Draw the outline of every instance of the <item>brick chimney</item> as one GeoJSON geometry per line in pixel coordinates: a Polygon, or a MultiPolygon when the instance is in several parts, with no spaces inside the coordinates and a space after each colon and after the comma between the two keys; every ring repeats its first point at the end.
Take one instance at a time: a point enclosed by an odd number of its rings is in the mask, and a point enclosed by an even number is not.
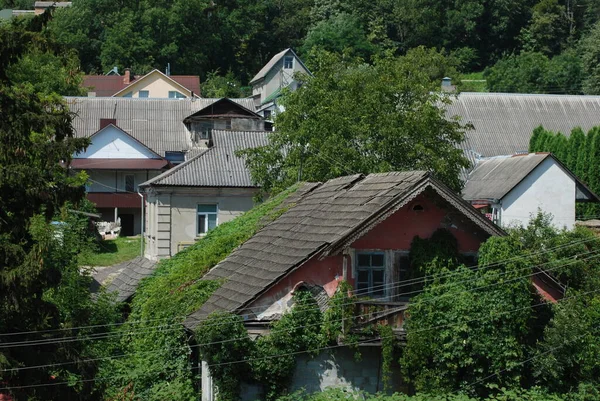
{"type": "Polygon", "coordinates": [[[123,80],[123,84],[125,85],[129,85],[131,81],[130,70],[129,68],[126,68],[124,73],[123,80]]]}

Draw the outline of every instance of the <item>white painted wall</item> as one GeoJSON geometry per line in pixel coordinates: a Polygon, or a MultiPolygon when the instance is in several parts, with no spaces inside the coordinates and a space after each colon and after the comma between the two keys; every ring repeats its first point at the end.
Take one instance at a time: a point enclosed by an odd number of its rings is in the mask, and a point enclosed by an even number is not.
{"type": "Polygon", "coordinates": [[[157,156],[147,148],[133,138],[114,126],[108,126],[92,137],[92,142],[86,151],[75,155],[74,158],[87,158],[92,159],[96,158],[103,159],[148,159],[157,158],[157,156]]]}
{"type": "Polygon", "coordinates": [[[136,81],[119,94],[118,97],[124,97],[124,95],[131,93],[131,97],[135,98],[139,98],[139,91],[144,90],[148,91],[148,98],[169,98],[169,91],[176,91],[188,98],[192,95],[189,90],[183,88],[177,84],[164,77],[161,73],[155,71],[141,79],[141,78],[136,81]]]}
{"type": "Polygon", "coordinates": [[[547,158],[518,185],[502,199],[501,220],[501,225],[506,226],[513,224],[521,224],[525,227],[529,222],[531,215],[537,214],[538,208],[545,212],[553,215],[553,223],[558,228],[573,229],[575,222],[575,206],[576,182],[551,158],[547,158]]]}
{"type": "MultiPolygon", "coordinates": [[[[260,99],[261,103],[274,92],[280,88],[290,85],[292,90],[296,90],[296,84],[292,76],[297,72],[301,72],[308,73],[308,72],[299,61],[299,58],[294,58],[293,69],[284,69],[283,67],[284,55],[269,72],[262,81],[254,85],[253,90],[253,95],[260,94],[261,95],[260,99]]],[[[289,51],[285,56],[293,54],[289,51]]]]}

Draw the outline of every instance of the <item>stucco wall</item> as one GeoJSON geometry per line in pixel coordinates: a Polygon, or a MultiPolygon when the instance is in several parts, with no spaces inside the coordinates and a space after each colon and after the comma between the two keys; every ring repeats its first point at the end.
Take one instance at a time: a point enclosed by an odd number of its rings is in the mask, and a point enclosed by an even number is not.
{"type": "Polygon", "coordinates": [[[83,152],[75,155],[74,157],[79,158],[121,159],[148,159],[159,158],[153,152],[130,136],[113,126],[108,126],[100,132],[93,136],[90,146],[83,152]]]}
{"type": "Polygon", "coordinates": [[[191,96],[189,92],[181,87],[170,82],[158,73],[156,72],[134,83],[121,93],[118,96],[122,97],[130,92],[133,93],[131,97],[138,98],[140,89],[149,91],[148,98],[168,98],[168,91],[177,91],[187,97],[191,96]]]}
{"type": "Polygon", "coordinates": [[[530,219],[531,214],[536,214],[539,207],[543,212],[553,214],[553,223],[557,228],[573,229],[575,222],[575,201],[576,183],[555,161],[548,157],[518,185],[502,199],[501,225],[506,226],[513,224],[527,225],[530,219]]]}
{"type": "MultiPolygon", "coordinates": [[[[362,358],[358,362],[355,357],[355,350],[343,347],[324,352],[315,357],[304,354],[298,354],[296,367],[290,388],[290,392],[298,391],[303,389],[309,393],[321,392],[329,388],[340,388],[349,392],[362,391],[373,394],[384,391],[382,372],[381,348],[376,346],[358,347],[362,358]]],[[[243,384],[241,395],[242,401],[255,401],[261,399],[261,390],[258,386],[243,384]]],[[[392,379],[390,392],[406,392],[407,388],[401,379],[401,374],[397,365],[392,365],[392,379]]],[[[207,395],[202,401],[213,401],[214,399],[207,395]]],[[[203,376],[203,384],[210,381],[203,376]]],[[[207,387],[207,393],[213,394],[207,387]]]]}
{"type": "Polygon", "coordinates": [[[170,193],[162,189],[157,193],[148,195],[148,213],[147,220],[148,228],[146,237],[147,245],[146,256],[151,259],[162,258],[172,256],[178,252],[178,244],[197,240],[197,211],[197,204],[216,204],[218,209],[217,225],[224,223],[233,219],[254,206],[253,197],[256,191],[255,189],[236,188],[190,188],[186,189],[172,189],[170,193]]]}

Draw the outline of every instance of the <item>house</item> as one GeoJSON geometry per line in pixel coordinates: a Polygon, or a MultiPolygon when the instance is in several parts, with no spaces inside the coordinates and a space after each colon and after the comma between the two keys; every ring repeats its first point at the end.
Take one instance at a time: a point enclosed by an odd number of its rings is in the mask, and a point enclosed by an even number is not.
{"type": "Polygon", "coordinates": [[[597,195],[593,193],[563,164],[550,153],[533,153],[509,156],[493,157],[479,160],[475,168],[469,175],[462,193],[464,198],[498,224],[504,226],[515,224],[527,225],[530,219],[540,210],[553,215],[553,223],[559,228],[573,229],[575,222],[575,202],[596,202],[600,201],[597,195]]]}
{"type": "Polygon", "coordinates": [[[465,140],[460,146],[474,165],[478,158],[517,154],[528,152],[530,139],[534,129],[541,125],[548,130],[559,132],[569,137],[573,128],[580,127],[586,131],[600,124],[600,96],[528,94],[494,93],[470,93],[464,92],[454,96],[450,105],[444,106],[448,117],[458,116],[463,124],[472,124],[473,129],[467,130],[465,140]]]}
{"type": "Polygon", "coordinates": [[[160,98],[182,99],[200,96],[200,81],[198,76],[167,75],[156,69],[140,77],[132,75],[130,69],[126,69],[123,76],[120,75],[116,67],[105,75],[86,75],[83,79],[82,86],[88,90],[88,96],[107,97],[160,98]]]}
{"type": "Polygon", "coordinates": [[[147,201],[146,210],[147,229],[145,235],[145,257],[154,260],[169,257],[193,243],[219,224],[230,220],[253,207],[258,188],[252,181],[243,159],[236,156],[237,150],[267,145],[267,133],[262,131],[241,131],[213,130],[212,135],[213,146],[185,162],[141,184],[139,188],[145,192],[147,201]]]}
{"type": "Polygon", "coordinates": [[[141,233],[141,199],[137,192],[137,185],[171,167],[169,161],[155,152],[114,124],[114,120],[105,119],[100,121],[100,128],[97,132],[90,136],[91,144],[85,151],[75,154],[70,164],[70,168],[75,171],[85,170],[88,174],[87,199],[96,204],[97,209],[102,215],[104,221],[121,221],[121,234],[128,236],[141,233]]]}
{"type": "Polygon", "coordinates": [[[281,94],[282,89],[287,88],[295,90],[298,84],[293,75],[297,73],[312,74],[292,49],[288,48],[273,56],[270,60],[253,78],[249,83],[252,87],[252,94],[258,113],[267,119],[270,119],[272,114],[278,111],[277,99],[281,94]]]}
{"type": "Polygon", "coordinates": [[[34,4],[34,10],[36,15],[43,14],[46,10],[47,9],[51,7],[58,8],[70,7],[72,4],[72,2],[66,2],[44,1],[36,1],[34,4]]]}
{"type": "MultiPolygon", "coordinates": [[[[192,331],[212,312],[225,311],[240,314],[250,333],[256,335],[268,332],[271,322],[278,319],[289,307],[293,291],[303,286],[331,298],[341,280],[345,280],[369,300],[357,304],[367,310],[379,307],[387,309],[378,318],[393,326],[398,335],[402,335],[402,322],[408,299],[397,283],[410,277],[409,251],[414,237],[428,238],[439,229],[445,229],[457,239],[459,253],[475,256],[481,244],[491,236],[505,235],[501,229],[427,172],[413,171],[340,177],[323,183],[305,184],[288,203],[282,215],[259,231],[206,274],[202,280],[226,280],[199,309],[188,316],[183,324],[192,331]]],[[[297,375],[292,390],[300,386],[319,390],[331,384],[362,388],[367,391],[381,390],[379,349],[370,345],[358,369],[349,350],[319,356],[316,365],[306,361],[301,364],[300,369],[313,369],[311,383],[298,379],[306,376],[297,375]]],[[[203,368],[203,400],[210,401],[211,387],[209,372],[203,368]]]]}
{"type": "Polygon", "coordinates": [[[238,128],[260,131],[264,130],[264,120],[255,113],[252,99],[209,99],[191,98],[179,100],[107,97],[74,97],[65,99],[74,115],[73,126],[77,137],[89,137],[93,142],[86,151],[75,155],[71,165],[73,170],[85,170],[90,177],[88,198],[94,202],[106,221],[116,222],[120,218],[123,235],[140,234],[142,230],[142,200],[138,193],[138,186],[168,169],[206,151],[210,147],[213,128],[238,128]]]}

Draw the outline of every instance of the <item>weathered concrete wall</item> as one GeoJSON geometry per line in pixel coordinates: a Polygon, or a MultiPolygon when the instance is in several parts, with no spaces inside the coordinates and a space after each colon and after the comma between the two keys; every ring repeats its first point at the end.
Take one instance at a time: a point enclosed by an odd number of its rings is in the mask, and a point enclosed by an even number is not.
{"type": "Polygon", "coordinates": [[[576,183],[559,165],[550,158],[547,158],[518,185],[502,199],[501,223],[504,227],[513,224],[528,225],[531,214],[536,215],[539,207],[543,212],[553,214],[553,224],[559,228],[573,229],[575,222],[575,211],[576,183]]]}
{"type": "Polygon", "coordinates": [[[218,212],[217,219],[217,225],[224,223],[233,219],[254,206],[253,197],[256,191],[255,189],[238,188],[191,188],[179,189],[175,188],[165,189],[161,188],[159,193],[149,194],[147,202],[155,204],[148,207],[148,228],[146,238],[147,246],[146,257],[153,259],[168,257],[175,255],[178,251],[178,244],[192,242],[202,238],[197,233],[197,204],[216,204],[218,212]]]}
{"type": "MultiPolygon", "coordinates": [[[[336,348],[323,353],[313,358],[305,354],[298,355],[297,364],[290,389],[291,392],[303,389],[310,393],[319,392],[329,388],[341,388],[351,392],[361,390],[369,393],[384,392],[384,386],[381,365],[381,348],[377,346],[359,347],[361,358],[358,362],[355,358],[355,351],[347,348],[336,348]]],[[[242,401],[254,401],[260,399],[260,389],[255,386],[244,385],[242,393],[242,401]]],[[[398,367],[394,366],[392,370],[391,391],[407,391],[402,381],[398,367]]]]}

